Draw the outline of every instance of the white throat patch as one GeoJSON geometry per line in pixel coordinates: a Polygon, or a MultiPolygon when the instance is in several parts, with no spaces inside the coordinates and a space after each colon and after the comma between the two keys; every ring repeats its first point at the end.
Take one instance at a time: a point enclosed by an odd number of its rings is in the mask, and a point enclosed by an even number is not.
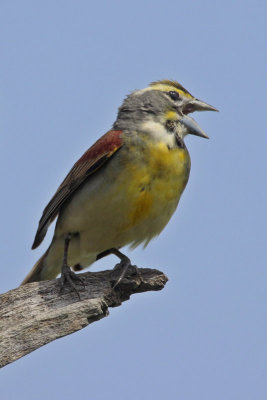
{"type": "Polygon", "coordinates": [[[152,120],[146,120],[141,126],[141,130],[151,135],[151,139],[152,138],[157,142],[162,142],[171,147],[171,148],[175,146],[175,135],[172,133],[166,130],[166,129],[161,123],[157,122],[156,122],[151,119],[152,120]]]}

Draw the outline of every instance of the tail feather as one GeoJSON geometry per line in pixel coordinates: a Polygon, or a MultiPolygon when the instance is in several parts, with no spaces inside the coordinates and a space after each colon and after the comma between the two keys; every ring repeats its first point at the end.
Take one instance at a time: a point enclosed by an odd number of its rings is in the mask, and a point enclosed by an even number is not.
{"type": "Polygon", "coordinates": [[[39,281],[48,279],[50,279],[46,277],[44,273],[45,268],[45,264],[44,263],[48,253],[49,249],[48,247],[48,249],[43,255],[36,263],[33,267],[32,269],[25,278],[21,284],[22,285],[26,284],[27,283],[39,281]]]}
{"type": "MultiPolygon", "coordinates": [[[[53,239],[53,240],[46,252],[42,256],[35,264],[32,269],[25,278],[21,284],[22,285],[32,282],[55,279],[61,271],[62,264],[63,260],[64,240],[60,239],[59,240],[53,239]]],[[[89,253],[83,265],[80,261],[79,252],[79,243],[75,245],[75,240],[73,240],[70,245],[70,250],[72,250],[72,253],[68,254],[68,261],[71,268],[75,271],[80,271],[92,264],[96,259],[97,253],[89,253]],[[75,247],[71,247],[72,245],[75,247]]]]}

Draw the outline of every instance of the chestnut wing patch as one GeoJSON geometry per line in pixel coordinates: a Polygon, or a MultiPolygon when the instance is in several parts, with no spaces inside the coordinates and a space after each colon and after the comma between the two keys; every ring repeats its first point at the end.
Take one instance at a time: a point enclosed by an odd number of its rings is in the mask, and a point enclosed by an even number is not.
{"type": "Polygon", "coordinates": [[[44,210],[41,218],[39,224],[32,248],[33,249],[39,246],[46,234],[48,227],[57,216],[61,208],[70,197],[89,176],[93,174],[106,163],[109,158],[123,145],[122,131],[115,130],[111,130],[103,136],[91,147],[85,152],[81,158],[77,161],[64,180],[53,197],[44,210]]]}

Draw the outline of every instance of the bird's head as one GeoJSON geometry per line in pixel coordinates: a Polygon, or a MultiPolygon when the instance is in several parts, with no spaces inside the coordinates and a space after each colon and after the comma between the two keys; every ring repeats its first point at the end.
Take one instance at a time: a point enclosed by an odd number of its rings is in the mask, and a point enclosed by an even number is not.
{"type": "Polygon", "coordinates": [[[196,98],[179,83],[173,80],[162,80],[156,81],[151,83],[148,87],[138,92],[147,91],[160,91],[167,94],[172,100],[175,104],[181,108],[184,115],[186,115],[195,111],[218,111],[216,108],[203,101],[196,98]]]}
{"type": "Polygon", "coordinates": [[[196,111],[218,111],[216,108],[194,97],[181,85],[175,81],[164,80],[151,83],[147,88],[135,91],[128,96],[124,101],[122,105],[119,109],[117,120],[114,125],[114,128],[133,130],[137,130],[145,126],[151,127],[156,124],[163,126],[168,132],[176,132],[182,138],[187,134],[192,134],[206,138],[208,137],[192,118],[188,117],[187,114],[196,111]]]}

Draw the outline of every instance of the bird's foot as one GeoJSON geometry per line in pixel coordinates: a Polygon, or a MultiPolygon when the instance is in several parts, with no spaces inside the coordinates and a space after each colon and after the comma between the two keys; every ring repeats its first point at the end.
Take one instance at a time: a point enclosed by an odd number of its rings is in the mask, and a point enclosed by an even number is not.
{"type": "Polygon", "coordinates": [[[63,288],[67,282],[68,282],[71,287],[76,293],[79,298],[80,301],[81,299],[81,297],[77,287],[75,283],[73,282],[75,281],[80,283],[85,287],[83,280],[76,274],[72,271],[68,265],[64,263],[62,266],[61,273],[61,284],[60,293],[62,292],[63,288]]]}
{"type": "Polygon", "coordinates": [[[135,269],[135,271],[139,278],[142,283],[144,281],[143,280],[137,267],[132,265],[130,259],[116,248],[111,248],[102,252],[97,255],[96,260],[98,260],[110,254],[113,254],[120,258],[121,262],[114,267],[113,271],[116,271],[116,273],[120,272],[120,273],[119,277],[115,283],[112,288],[115,289],[124,277],[126,274],[129,267],[131,267],[135,269]]]}
{"type": "Polygon", "coordinates": [[[113,270],[117,272],[120,271],[120,274],[117,280],[113,286],[112,288],[115,289],[116,285],[117,287],[118,285],[124,277],[128,269],[131,265],[131,261],[130,260],[127,256],[123,255],[123,258],[122,258],[120,263],[115,265],[115,266],[113,270]]]}
{"type": "Polygon", "coordinates": [[[113,269],[114,273],[115,271],[117,276],[119,272],[120,273],[119,277],[115,283],[112,288],[114,289],[121,281],[125,276],[127,272],[130,268],[131,269],[130,274],[132,275],[136,274],[140,281],[140,283],[143,283],[144,281],[136,265],[132,265],[129,259],[128,258],[129,263],[122,261],[118,264],[117,263],[113,269]]]}

